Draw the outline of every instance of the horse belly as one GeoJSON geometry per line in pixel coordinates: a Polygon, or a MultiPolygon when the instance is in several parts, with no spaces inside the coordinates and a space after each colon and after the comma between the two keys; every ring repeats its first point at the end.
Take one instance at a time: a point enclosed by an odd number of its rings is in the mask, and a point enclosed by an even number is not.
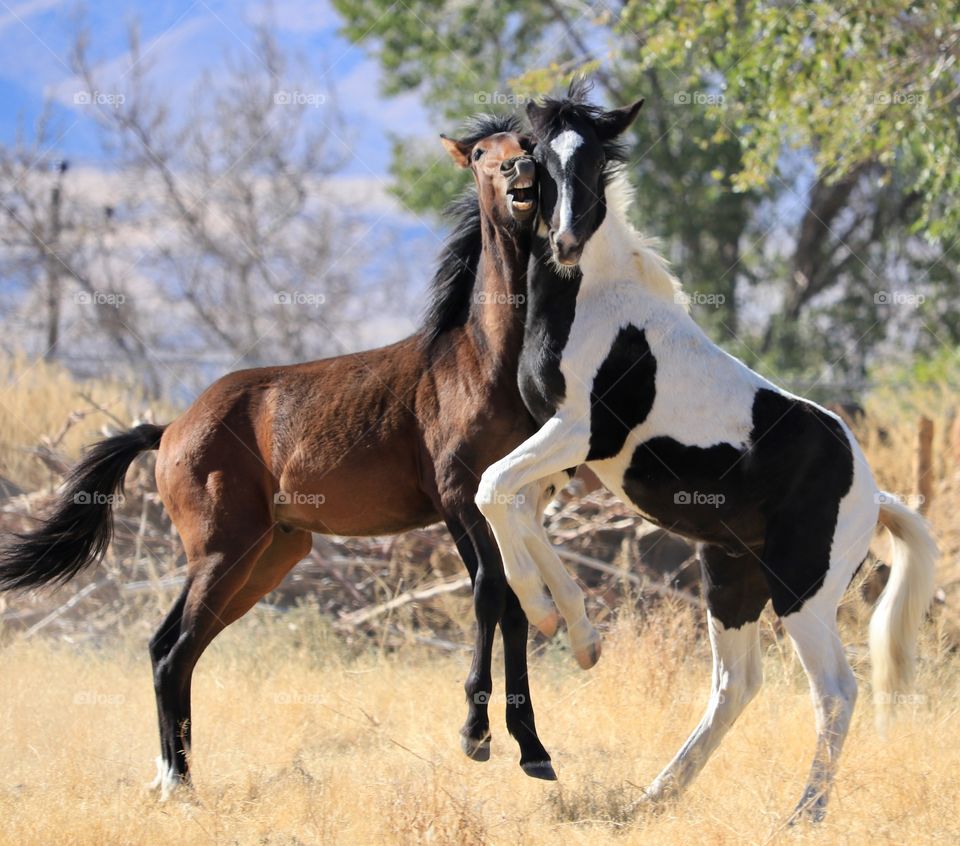
{"type": "Polygon", "coordinates": [[[350,536],[371,536],[393,534],[424,526],[437,521],[439,517],[431,501],[419,486],[416,468],[412,461],[401,455],[370,454],[359,449],[343,456],[341,461],[333,467],[288,467],[281,478],[280,490],[275,496],[275,514],[276,520],[317,533],[350,536]]]}
{"type": "Polygon", "coordinates": [[[672,439],[661,437],[645,441],[633,448],[627,447],[614,459],[589,464],[606,485],[634,507],[645,519],[669,531],[695,541],[720,545],[730,549],[756,548],[763,544],[766,521],[761,509],[763,496],[759,486],[750,479],[746,467],[741,467],[743,452],[727,443],[707,448],[686,446],[672,439]]]}

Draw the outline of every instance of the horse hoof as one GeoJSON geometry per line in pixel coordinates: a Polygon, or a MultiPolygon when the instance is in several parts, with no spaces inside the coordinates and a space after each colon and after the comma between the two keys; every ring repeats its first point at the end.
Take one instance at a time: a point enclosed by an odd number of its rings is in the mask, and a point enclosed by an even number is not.
{"type": "Polygon", "coordinates": [[[174,770],[165,763],[162,757],[158,756],[156,760],[157,774],[153,781],[144,786],[148,792],[157,794],[160,802],[165,802],[172,798],[175,794],[182,793],[187,784],[174,770]]]}
{"type": "Polygon", "coordinates": [[[805,796],[798,805],[792,814],[788,822],[789,827],[794,827],[803,822],[814,824],[822,823],[826,815],[826,801],[822,795],[818,796],[815,794],[809,797],[805,796]]]}
{"type": "Polygon", "coordinates": [[[526,775],[535,778],[550,781],[557,781],[557,776],[550,760],[538,761],[521,763],[521,767],[526,775]]]}
{"type": "Polygon", "coordinates": [[[550,638],[554,637],[559,627],[560,615],[555,609],[543,619],[534,625],[545,637],[550,638]]]}
{"type": "Polygon", "coordinates": [[[592,642],[574,654],[581,669],[588,670],[595,666],[601,655],[602,649],[600,640],[599,639],[592,642]]]}
{"type": "Polygon", "coordinates": [[[491,739],[490,735],[478,740],[461,735],[461,747],[464,753],[472,760],[479,762],[484,762],[490,760],[491,748],[491,739]]]}

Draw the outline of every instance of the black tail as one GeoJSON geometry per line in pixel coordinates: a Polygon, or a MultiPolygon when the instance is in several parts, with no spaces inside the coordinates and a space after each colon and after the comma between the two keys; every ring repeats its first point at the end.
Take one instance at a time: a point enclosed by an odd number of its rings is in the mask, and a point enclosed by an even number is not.
{"type": "Polygon", "coordinates": [[[27,589],[47,585],[62,585],[99,559],[109,544],[113,533],[112,507],[118,493],[122,494],[125,474],[135,457],[142,451],[158,448],[165,426],[142,424],[130,430],[96,443],[69,475],[57,501],[53,515],[36,531],[15,535],[16,540],[0,549],[0,590],[27,589]]]}

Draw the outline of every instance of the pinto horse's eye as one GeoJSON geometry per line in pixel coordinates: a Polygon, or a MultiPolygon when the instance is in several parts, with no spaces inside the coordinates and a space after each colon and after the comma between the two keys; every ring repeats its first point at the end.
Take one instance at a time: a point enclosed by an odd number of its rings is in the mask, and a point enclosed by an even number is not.
{"type": "Polygon", "coordinates": [[[473,161],[478,161],[483,155],[485,151],[481,149],[477,148],[473,151],[472,157],[473,161]]]}

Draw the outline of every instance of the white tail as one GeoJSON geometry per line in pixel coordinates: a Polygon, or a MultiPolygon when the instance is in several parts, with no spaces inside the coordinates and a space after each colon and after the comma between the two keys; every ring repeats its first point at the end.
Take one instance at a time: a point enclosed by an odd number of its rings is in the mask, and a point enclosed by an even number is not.
{"type": "Polygon", "coordinates": [[[920,626],[932,599],[934,588],[934,571],[938,550],[926,520],[920,514],[899,503],[894,495],[881,493],[879,521],[891,534],[893,550],[890,576],[870,622],[869,638],[872,667],[874,699],[877,709],[877,719],[881,729],[888,721],[898,697],[905,695],[913,679],[916,640],[920,626]]]}

